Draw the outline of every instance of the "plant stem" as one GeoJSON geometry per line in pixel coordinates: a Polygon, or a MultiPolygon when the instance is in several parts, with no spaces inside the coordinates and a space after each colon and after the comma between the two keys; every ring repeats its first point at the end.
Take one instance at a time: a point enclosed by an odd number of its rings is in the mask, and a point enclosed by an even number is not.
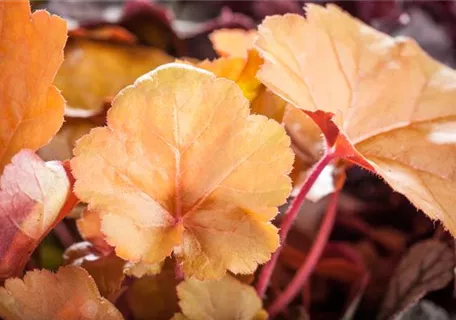
{"type": "Polygon", "coordinates": [[[290,205],[285,214],[284,220],[282,221],[279,234],[281,242],[281,246],[273,253],[271,258],[267,264],[265,264],[260,273],[256,289],[259,297],[263,298],[270,281],[271,276],[276,264],[281,251],[282,247],[285,242],[290,229],[299,212],[299,210],[308,193],[320,174],[326,166],[334,157],[334,152],[329,149],[311,170],[309,175],[296,196],[290,205]]]}
{"type": "Polygon", "coordinates": [[[334,223],[337,210],[337,206],[340,190],[338,187],[335,192],[331,196],[330,202],[319,231],[310,251],[307,256],[305,261],[298,270],[292,280],[281,294],[271,305],[268,310],[268,314],[272,318],[285,308],[293,299],[306,282],[314,269],[328,241],[329,236],[333,228],[334,223]]]}

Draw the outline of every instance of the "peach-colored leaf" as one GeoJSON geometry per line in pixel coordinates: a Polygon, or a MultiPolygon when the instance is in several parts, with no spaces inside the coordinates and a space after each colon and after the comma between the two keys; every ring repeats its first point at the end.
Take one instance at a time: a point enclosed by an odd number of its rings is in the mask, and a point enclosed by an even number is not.
{"type": "Polygon", "coordinates": [[[20,275],[30,255],[41,240],[71,209],[75,202],[71,190],[71,184],[64,167],[58,162],[44,162],[30,150],[23,150],[14,156],[11,163],[5,167],[3,174],[0,178],[0,224],[1,228],[0,241],[0,281],[9,277],[20,275]]]}
{"type": "Polygon", "coordinates": [[[229,320],[233,319],[242,320],[267,319],[267,314],[262,308],[262,303],[255,290],[250,286],[242,283],[234,277],[228,275],[217,281],[212,280],[202,281],[193,278],[187,279],[178,285],[177,290],[182,314],[175,315],[173,319],[206,320],[216,319],[225,320],[229,320]]]}
{"type": "Polygon", "coordinates": [[[85,209],[80,218],[76,221],[76,225],[79,232],[82,238],[92,243],[98,251],[106,253],[112,252],[112,248],[105,240],[105,236],[101,230],[101,217],[99,212],[85,209]]]}
{"type": "Polygon", "coordinates": [[[109,244],[115,246],[118,256],[133,262],[158,263],[174,252],[182,263],[185,274],[203,278],[221,278],[228,270],[234,273],[252,273],[260,263],[265,263],[278,245],[277,229],[269,222],[277,213],[277,206],[285,202],[291,187],[288,175],[293,159],[289,138],[278,123],[263,116],[249,115],[248,103],[241,91],[232,81],[216,77],[207,71],[182,64],[168,64],[138,79],[133,86],[127,87],[116,97],[108,114],[108,127],[97,128],[78,142],[71,165],[76,178],[75,191],[81,200],[87,202],[90,208],[102,213],[102,230],[109,244]]]}
{"type": "Polygon", "coordinates": [[[50,16],[46,11],[37,11],[31,15],[29,1],[0,1],[0,8],[0,152],[0,174],[15,154],[24,148],[35,150],[47,143],[59,129],[63,122],[64,104],[63,98],[55,87],[51,85],[55,75],[63,59],[63,49],[67,36],[66,22],[57,16],[50,16]]]}
{"type": "Polygon", "coordinates": [[[209,36],[215,51],[221,56],[238,57],[243,58],[247,58],[248,52],[253,47],[253,41],[257,34],[256,30],[251,30],[247,31],[242,29],[218,29],[211,33],[209,36]]]}
{"type": "MultiPolygon", "coordinates": [[[[322,111],[335,115],[331,121],[337,125],[339,138],[345,145],[345,150],[352,153],[352,161],[376,171],[396,190],[406,195],[410,201],[433,219],[439,219],[452,233],[456,235],[456,220],[453,215],[454,201],[453,191],[456,187],[456,110],[454,103],[456,96],[456,72],[432,59],[411,39],[391,37],[375,30],[348,15],[335,6],[308,5],[306,18],[292,14],[266,18],[259,28],[259,36],[255,46],[266,61],[258,76],[267,87],[286,100],[303,109],[311,116],[322,111]]],[[[315,120],[322,119],[321,113],[315,120]]]]}
{"type": "Polygon", "coordinates": [[[65,50],[65,60],[56,76],[55,83],[61,90],[70,107],[78,109],[102,110],[105,98],[111,98],[127,85],[131,83],[138,77],[162,64],[170,62],[174,60],[161,50],[135,45],[102,41],[96,41],[79,37],[74,37],[69,40],[65,50]]]}
{"type": "Polygon", "coordinates": [[[122,320],[123,318],[119,311],[108,301],[101,297],[94,281],[84,269],[72,266],[61,267],[55,275],[47,270],[35,270],[27,273],[23,280],[15,278],[7,280],[4,287],[0,288],[0,316],[8,320],[47,320],[54,319],[77,320],[83,319],[104,320],[122,320]]]}

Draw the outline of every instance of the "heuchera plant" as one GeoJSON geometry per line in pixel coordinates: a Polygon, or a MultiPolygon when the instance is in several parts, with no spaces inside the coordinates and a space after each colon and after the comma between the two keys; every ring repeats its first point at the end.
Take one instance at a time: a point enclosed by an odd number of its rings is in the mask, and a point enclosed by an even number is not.
{"type": "MultiPolygon", "coordinates": [[[[109,27],[98,33],[82,29],[74,33],[66,49],[68,60],[62,61],[67,32],[65,21],[44,11],[31,12],[28,1],[0,1],[0,282],[0,316],[8,320],[91,319],[203,319],[265,319],[282,313],[308,280],[324,250],[334,222],[339,192],[343,185],[345,167],[355,164],[378,175],[431,218],[439,221],[455,236],[456,144],[456,72],[430,58],[412,39],[390,37],[358,21],[334,6],[307,5],[305,18],[295,14],[267,17],[256,31],[220,30],[209,36],[220,58],[210,61],[180,60],[169,64],[172,58],[161,52],[134,47],[135,39],[123,30],[109,27]],[[263,301],[279,256],[301,206],[323,170],[329,166],[335,170],[330,185],[318,197],[332,193],[316,238],[288,286],[263,308],[263,301]],[[84,242],[71,245],[64,255],[66,265],[55,273],[37,269],[22,275],[32,253],[46,235],[80,202],[87,206],[76,224],[84,242]],[[44,151],[51,158],[57,146],[72,146],[77,139],[71,161],[44,161],[34,152],[47,144],[63,124],[65,100],[53,83],[63,61],[56,82],[70,103],[66,114],[85,114],[84,127],[78,134],[66,136],[82,123],[68,121],[64,138],[44,151]],[[105,52],[105,69],[122,69],[117,83],[108,83],[92,74],[99,60],[90,42],[80,36],[127,41],[132,48],[105,52]],[[278,229],[272,222],[294,187],[294,196],[278,229]],[[91,78],[84,84],[72,86],[69,77],[91,78]],[[121,295],[131,306],[128,312],[116,303],[121,295]],[[77,64],[82,51],[91,59],[88,64],[77,64]],[[92,76],[96,90],[87,93],[92,76]],[[138,61],[131,57],[139,55],[152,61],[138,61]]],[[[446,263],[432,289],[439,289],[451,280],[452,254],[442,243],[425,245],[442,248],[446,263]]],[[[385,300],[386,315],[392,312],[394,296],[385,300]]],[[[422,297],[426,290],[418,290],[415,295],[422,297]]],[[[419,246],[409,256],[423,251],[419,246]]]]}

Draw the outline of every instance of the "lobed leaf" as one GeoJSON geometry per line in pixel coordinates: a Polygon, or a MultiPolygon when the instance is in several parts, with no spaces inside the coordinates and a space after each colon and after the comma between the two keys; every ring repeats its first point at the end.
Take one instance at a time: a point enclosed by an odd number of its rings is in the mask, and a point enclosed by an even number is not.
{"type": "MultiPolygon", "coordinates": [[[[324,149],[324,141],[319,127],[307,116],[278,96],[273,93],[258,81],[256,75],[263,63],[262,59],[253,47],[253,42],[258,33],[254,30],[246,31],[242,29],[221,29],[213,31],[209,36],[215,50],[222,58],[212,61],[207,60],[200,63],[197,66],[215,73],[218,76],[227,78],[236,82],[243,90],[244,94],[251,102],[251,112],[255,114],[261,114],[284,124],[292,140],[293,148],[296,156],[291,175],[295,189],[300,186],[305,179],[309,170],[320,158],[324,149]]],[[[320,192],[312,198],[316,201],[334,190],[333,183],[325,183],[324,192],[320,192]]]]}
{"type": "Polygon", "coordinates": [[[47,143],[59,129],[63,122],[64,100],[57,89],[52,84],[55,75],[63,59],[63,49],[67,36],[67,30],[65,21],[57,16],[52,16],[44,11],[36,11],[32,15],[28,1],[0,1],[0,8],[0,151],[0,174],[15,154],[24,148],[35,150],[47,143]]]}
{"type": "Polygon", "coordinates": [[[440,220],[452,233],[456,235],[456,220],[453,216],[454,200],[452,192],[456,187],[456,162],[455,127],[456,111],[453,105],[456,95],[456,72],[432,59],[412,40],[404,38],[392,38],[369,27],[333,6],[307,5],[307,18],[292,14],[266,18],[259,28],[259,37],[254,45],[266,61],[258,76],[268,88],[286,100],[303,109],[318,122],[327,137],[330,121],[338,127],[330,129],[344,142],[345,152],[350,153],[353,161],[380,174],[394,189],[402,193],[416,206],[424,211],[429,217],[440,220]],[[333,114],[332,121],[330,116],[322,116],[321,111],[333,114]]]}
{"type": "Polygon", "coordinates": [[[93,280],[85,270],[78,267],[68,266],[60,268],[55,275],[47,270],[36,270],[28,272],[23,280],[15,278],[7,280],[4,287],[0,288],[0,316],[10,320],[44,320],[55,319],[78,320],[82,319],[105,320],[122,320],[123,318],[119,311],[108,301],[101,297],[93,280]]]}
{"type": "Polygon", "coordinates": [[[262,303],[255,290],[250,286],[242,283],[230,275],[228,275],[217,281],[212,280],[206,281],[201,281],[191,278],[184,281],[177,286],[178,296],[180,300],[179,305],[183,314],[176,314],[172,319],[207,320],[213,319],[228,320],[234,319],[241,320],[254,320],[267,319],[267,314],[262,308],[262,303]]]}
{"type": "Polygon", "coordinates": [[[287,175],[290,171],[293,158],[289,139],[279,124],[262,116],[248,114],[248,103],[239,88],[231,81],[217,78],[207,71],[181,64],[167,64],[140,78],[116,97],[108,114],[108,127],[95,129],[78,142],[71,165],[76,178],[75,191],[79,198],[89,204],[90,208],[102,213],[102,229],[108,243],[116,247],[116,252],[120,257],[133,262],[156,263],[162,261],[173,252],[183,264],[185,275],[201,278],[221,278],[228,270],[234,273],[252,273],[258,264],[266,262],[278,245],[277,229],[269,222],[277,213],[277,206],[284,203],[290,191],[290,180],[287,175]]]}

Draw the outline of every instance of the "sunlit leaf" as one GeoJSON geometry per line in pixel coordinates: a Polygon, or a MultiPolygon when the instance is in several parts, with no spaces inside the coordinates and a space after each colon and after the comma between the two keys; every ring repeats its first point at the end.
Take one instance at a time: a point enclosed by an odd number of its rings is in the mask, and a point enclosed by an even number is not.
{"type": "Polygon", "coordinates": [[[234,57],[224,57],[213,60],[207,60],[197,63],[192,63],[184,61],[184,63],[192,64],[198,67],[214,73],[216,76],[226,78],[236,82],[243,92],[245,97],[251,101],[258,97],[263,87],[260,82],[256,77],[256,75],[263,61],[255,50],[251,50],[246,58],[234,57]]]}
{"type": "Polygon", "coordinates": [[[262,308],[262,303],[255,290],[250,286],[242,283],[233,277],[228,275],[217,281],[212,280],[206,281],[200,281],[193,278],[187,279],[177,286],[178,296],[180,300],[179,303],[182,313],[174,316],[173,319],[206,320],[214,319],[227,320],[231,319],[246,320],[254,320],[267,319],[267,314],[262,308]]]}
{"type": "Polygon", "coordinates": [[[54,319],[77,320],[83,319],[104,320],[122,320],[123,318],[119,311],[108,301],[101,297],[93,280],[84,269],[70,266],[60,268],[56,275],[46,270],[36,270],[28,272],[23,280],[15,278],[6,280],[5,287],[0,288],[0,316],[8,320],[47,320],[54,319]]]}
{"type": "Polygon", "coordinates": [[[252,273],[259,263],[265,263],[278,245],[277,229],[269,222],[277,213],[277,206],[284,202],[290,191],[289,173],[293,157],[285,131],[278,123],[261,116],[249,115],[248,103],[241,91],[233,82],[219,78],[201,69],[181,64],[168,64],[144,76],[117,96],[108,114],[108,127],[95,129],[88,135],[79,140],[71,164],[76,178],[75,193],[93,209],[102,213],[102,229],[108,243],[116,247],[116,252],[120,257],[133,262],[158,263],[174,252],[182,264],[186,275],[201,278],[221,278],[228,270],[234,273],[252,273]]]}
{"type": "Polygon", "coordinates": [[[1,1],[0,6],[0,97],[0,174],[15,154],[24,148],[35,150],[47,143],[59,129],[63,122],[64,104],[63,98],[55,87],[51,85],[55,75],[63,59],[63,49],[67,36],[66,22],[57,16],[50,16],[46,11],[37,11],[31,15],[29,1],[1,1]]]}
{"type": "Polygon", "coordinates": [[[331,143],[344,143],[343,150],[340,154],[360,165],[379,174],[396,190],[406,195],[409,200],[433,219],[439,219],[452,233],[456,233],[456,221],[453,216],[453,209],[456,204],[453,191],[456,187],[456,109],[453,104],[456,97],[456,72],[432,59],[412,40],[404,38],[392,38],[365,25],[332,5],[326,6],[308,5],[306,17],[291,14],[266,18],[259,28],[259,37],[255,45],[266,61],[258,76],[267,87],[286,100],[301,108],[318,123],[326,137],[332,139],[331,143]]]}
{"type": "Polygon", "coordinates": [[[23,150],[13,157],[12,162],[6,166],[3,174],[0,178],[0,224],[2,228],[0,235],[0,281],[11,276],[19,276],[32,252],[48,232],[69,212],[76,202],[71,192],[71,184],[63,165],[58,162],[44,162],[30,150],[23,150]]]}

